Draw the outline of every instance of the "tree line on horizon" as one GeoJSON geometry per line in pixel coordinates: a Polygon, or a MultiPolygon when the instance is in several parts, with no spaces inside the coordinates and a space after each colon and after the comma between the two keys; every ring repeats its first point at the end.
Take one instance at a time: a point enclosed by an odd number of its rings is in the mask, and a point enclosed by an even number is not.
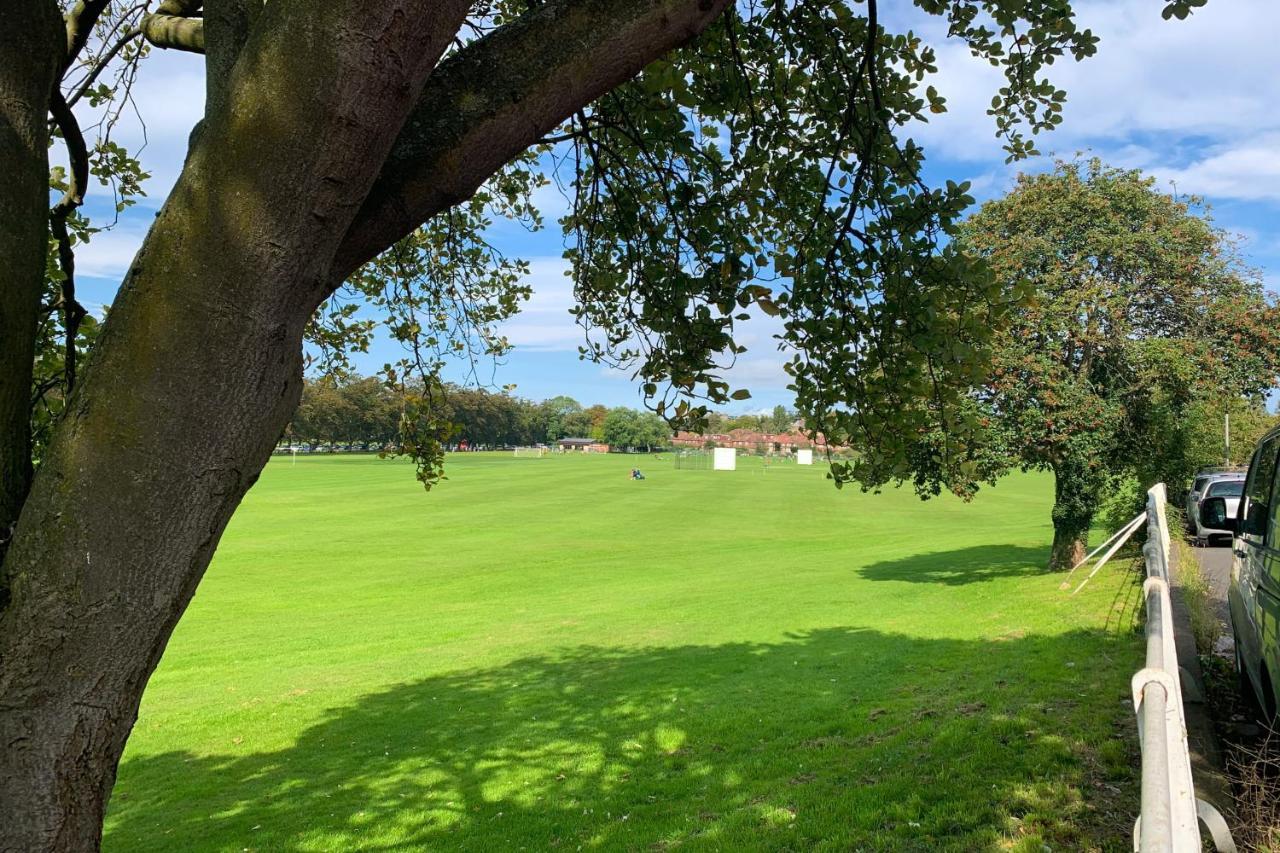
{"type": "MultiPolygon", "coordinates": [[[[622,406],[612,408],[598,403],[585,406],[571,396],[559,395],[540,401],[478,387],[447,385],[438,396],[437,410],[455,426],[449,446],[482,449],[555,443],[562,438],[590,438],[620,448],[660,448],[669,446],[672,433],[668,424],[657,415],[622,406]]],[[[405,413],[401,395],[379,378],[348,374],[310,377],[305,380],[300,405],[280,441],[287,445],[305,444],[312,447],[353,447],[373,449],[396,446],[402,434],[401,423],[405,413]]],[[[792,428],[796,416],[781,405],[769,413],[739,415],[711,414],[707,432],[712,433],[749,429],[765,432],[784,432],[792,428]]]]}

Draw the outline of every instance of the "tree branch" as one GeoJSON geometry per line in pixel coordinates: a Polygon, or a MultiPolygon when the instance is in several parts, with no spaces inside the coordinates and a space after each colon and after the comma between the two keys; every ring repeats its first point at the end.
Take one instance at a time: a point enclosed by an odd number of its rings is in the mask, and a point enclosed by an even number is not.
{"type": "Polygon", "coordinates": [[[87,313],[77,300],[75,293],[75,258],[67,225],[68,217],[82,204],[88,177],[89,161],[86,143],[75,116],[60,91],[54,90],[50,104],[50,111],[64,139],[70,160],[68,188],[50,213],[50,229],[57,242],[59,263],[63,276],[60,287],[64,332],[64,363],[65,393],[69,396],[75,386],[77,365],[76,340],[80,324],[87,313]]]}
{"type": "Polygon", "coordinates": [[[202,19],[155,13],[145,17],[141,27],[144,37],[156,47],[175,49],[190,52],[205,53],[204,23],[202,19]]]}
{"type": "Polygon", "coordinates": [[[106,51],[95,61],[92,68],[67,101],[68,107],[74,107],[76,103],[84,97],[101,74],[124,47],[142,33],[141,28],[135,27],[129,29],[106,51]]]}
{"type": "Polygon", "coordinates": [[[63,276],[60,286],[59,306],[62,313],[64,332],[63,380],[65,385],[65,394],[69,395],[75,386],[77,374],[77,359],[76,341],[80,324],[88,314],[76,297],[75,286],[74,253],[71,244],[65,216],[54,216],[51,221],[51,231],[57,242],[59,263],[63,276]]]}
{"type": "Polygon", "coordinates": [[[334,260],[331,289],[360,266],[435,214],[471,196],[479,185],[510,159],[540,139],[583,106],[641,71],[648,63],[695,37],[732,3],[727,0],[551,0],[463,48],[439,66],[433,74],[334,260]]]}
{"type": "Polygon", "coordinates": [[[205,31],[207,44],[205,69],[206,85],[206,114],[210,115],[224,107],[231,71],[247,40],[254,23],[263,7],[261,0],[215,0],[206,6],[204,13],[205,31]]]}
{"type": "Polygon", "coordinates": [[[99,17],[109,4],[111,0],[80,0],[65,17],[65,22],[67,37],[67,50],[62,63],[60,77],[75,61],[87,42],[99,17]]]}
{"type": "Polygon", "coordinates": [[[162,0],[157,9],[157,13],[182,17],[194,17],[200,12],[204,4],[202,0],[162,0]]]}
{"type": "Polygon", "coordinates": [[[88,179],[89,160],[86,144],[77,120],[64,97],[59,92],[54,92],[50,100],[50,111],[67,147],[70,167],[67,189],[52,210],[52,216],[65,218],[68,214],[82,204],[85,189],[88,179]]]}

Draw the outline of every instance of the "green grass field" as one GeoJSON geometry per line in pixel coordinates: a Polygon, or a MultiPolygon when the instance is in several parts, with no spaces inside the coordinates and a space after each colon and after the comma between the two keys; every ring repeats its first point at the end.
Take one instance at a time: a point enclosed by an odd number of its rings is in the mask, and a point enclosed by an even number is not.
{"type": "Polygon", "coordinates": [[[147,691],[110,805],[104,846],[112,851],[580,850],[1045,850],[1126,849],[1136,804],[1136,737],[1127,685],[1142,656],[1133,624],[1139,589],[1125,566],[1108,567],[1075,599],[1045,572],[1052,480],[1040,475],[1014,476],[967,505],[948,497],[923,503],[907,491],[871,495],[833,489],[820,466],[763,468],[747,459],[736,472],[674,471],[669,457],[585,456],[515,459],[508,453],[452,456],[447,483],[425,494],[406,465],[363,456],[274,459],[240,509],[147,691]],[[649,476],[643,483],[626,479],[634,463],[649,476]]]}

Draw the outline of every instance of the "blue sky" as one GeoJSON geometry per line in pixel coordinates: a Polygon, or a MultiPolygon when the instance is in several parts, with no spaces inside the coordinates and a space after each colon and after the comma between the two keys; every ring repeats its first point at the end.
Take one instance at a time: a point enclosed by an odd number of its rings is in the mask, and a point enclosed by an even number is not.
{"type": "MultiPolygon", "coordinates": [[[[1280,4],[1272,0],[1212,0],[1185,22],[1161,20],[1162,0],[1116,0],[1112,2],[1077,2],[1080,21],[1101,37],[1098,55],[1080,64],[1067,60],[1050,70],[1052,79],[1069,91],[1063,126],[1038,141],[1045,157],[1007,167],[986,108],[1003,81],[998,71],[972,58],[962,44],[947,41],[939,21],[922,15],[887,22],[892,28],[907,22],[939,48],[940,73],[934,83],[947,100],[949,111],[910,133],[926,148],[932,180],[969,180],[979,202],[1008,191],[1017,172],[1049,169],[1053,158],[1087,150],[1114,165],[1147,169],[1165,188],[1205,197],[1219,225],[1241,236],[1247,261],[1262,271],[1271,290],[1280,290],[1280,84],[1280,4]]],[[[550,227],[532,235],[515,226],[499,228],[495,240],[508,254],[531,260],[532,301],[505,330],[517,347],[493,376],[495,385],[516,384],[518,394],[539,399],[566,392],[587,404],[638,405],[637,388],[626,373],[579,361],[576,349],[583,335],[566,312],[571,304],[559,229],[553,222],[566,203],[550,186],[539,197],[550,227]]],[[[110,301],[151,220],[181,168],[187,136],[203,110],[202,58],[159,50],[148,61],[133,92],[138,116],[124,119],[115,138],[137,152],[153,177],[147,186],[149,199],[122,215],[116,226],[80,249],[77,262],[82,299],[92,311],[110,301]]],[[[789,402],[782,356],[773,346],[764,321],[745,327],[742,342],[750,349],[729,376],[734,387],[749,386],[754,398],[732,410],[749,412],[789,402]]],[[[397,355],[388,343],[373,352],[361,366],[369,373],[397,355]]],[[[97,221],[109,210],[109,199],[91,195],[85,206],[97,221]]]]}

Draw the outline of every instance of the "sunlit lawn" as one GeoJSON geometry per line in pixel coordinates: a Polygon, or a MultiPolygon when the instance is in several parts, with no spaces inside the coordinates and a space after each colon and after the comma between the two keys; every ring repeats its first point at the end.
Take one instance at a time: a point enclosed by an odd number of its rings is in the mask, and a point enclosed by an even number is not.
{"type": "Polygon", "coordinates": [[[621,456],[514,459],[508,453],[452,456],[447,483],[424,494],[408,466],[363,456],[273,460],[237,515],[148,689],[109,808],[107,850],[545,850],[549,849],[1028,850],[1124,849],[1136,800],[1132,711],[1124,699],[1141,647],[1131,627],[1137,591],[1123,565],[1107,569],[1075,599],[1058,590],[1061,577],[1044,574],[1052,481],[1041,475],[1017,475],[967,505],[949,497],[924,503],[906,491],[872,495],[832,488],[820,466],[762,468],[752,459],[735,472],[673,470],[671,461],[621,456]],[[649,479],[626,479],[635,463],[649,479]]]}

